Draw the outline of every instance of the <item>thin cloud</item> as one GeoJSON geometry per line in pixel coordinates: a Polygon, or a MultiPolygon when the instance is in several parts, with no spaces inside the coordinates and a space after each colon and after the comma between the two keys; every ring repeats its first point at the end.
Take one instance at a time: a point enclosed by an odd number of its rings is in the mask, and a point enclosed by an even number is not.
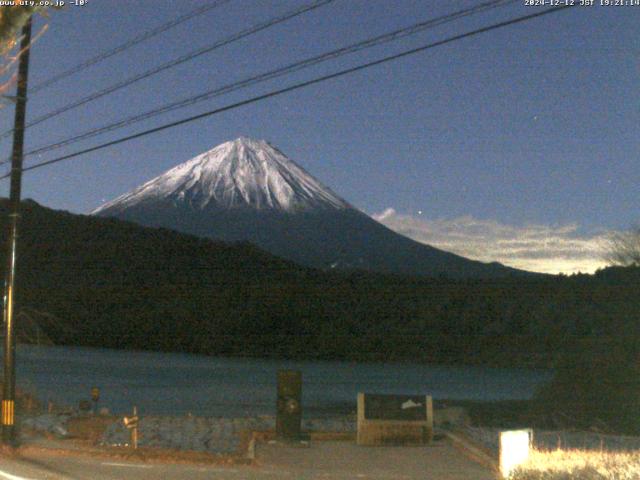
{"type": "Polygon", "coordinates": [[[493,220],[480,220],[470,216],[448,219],[431,220],[399,213],[391,207],[372,217],[394,231],[420,242],[473,259],[486,262],[497,261],[506,265],[525,270],[548,273],[591,273],[606,266],[603,256],[603,247],[609,238],[609,233],[586,235],[578,234],[578,224],[571,224],[559,226],[537,225],[529,225],[521,227],[502,224],[493,220]]]}

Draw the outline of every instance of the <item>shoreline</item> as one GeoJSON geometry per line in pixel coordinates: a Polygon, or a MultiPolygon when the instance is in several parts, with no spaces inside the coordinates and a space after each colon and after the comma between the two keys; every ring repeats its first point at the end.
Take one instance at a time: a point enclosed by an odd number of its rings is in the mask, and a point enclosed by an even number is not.
{"type": "MultiPolygon", "coordinates": [[[[534,360],[537,356],[531,352],[523,352],[516,357],[510,356],[493,356],[475,358],[471,361],[449,361],[420,357],[411,357],[403,358],[396,356],[388,360],[383,357],[367,358],[356,355],[348,355],[329,358],[322,355],[289,355],[281,354],[263,355],[253,354],[239,355],[211,354],[183,350],[161,350],[105,346],[66,343],[47,344],[20,343],[16,346],[19,352],[20,348],[35,349],[65,349],[70,348],[88,352],[103,351],[124,354],[147,355],[163,355],[167,354],[192,358],[206,358],[224,361],[263,361],[301,363],[345,363],[363,366],[409,366],[413,365],[448,368],[475,368],[505,370],[525,370],[529,372],[535,372],[548,373],[553,371],[557,358],[545,358],[541,360],[534,360]]],[[[2,352],[2,345],[0,345],[0,352],[2,352]]]]}

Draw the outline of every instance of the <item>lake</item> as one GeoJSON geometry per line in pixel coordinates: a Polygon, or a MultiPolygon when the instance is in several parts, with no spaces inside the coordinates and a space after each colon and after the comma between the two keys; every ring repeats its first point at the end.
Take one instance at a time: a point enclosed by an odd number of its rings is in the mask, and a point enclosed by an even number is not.
{"type": "Polygon", "coordinates": [[[470,399],[483,400],[526,399],[531,397],[536,387],[550,380],[552,372],[545,370],[383,363],[356,363],[332,361],[297,361],[232,358],[219,358],[186,354],[128,351],[72,347],[19,345],[17,349],[17,387],[32,391],[41,401],[51,400],[57,404],[76,405],[80,399],[90,399],[90,390],[94,385],[101,390],[100,406],[108,407],[114,413],[128,412],[135,404],[141,413],[159,415],[236,416],[274,414],[276,397],[276,372],[280,369],[300,369],[303,375],[303,408],[306,413],[314,416],[354,410],[357,392],[429,394],[438,399],[470,399]]]}

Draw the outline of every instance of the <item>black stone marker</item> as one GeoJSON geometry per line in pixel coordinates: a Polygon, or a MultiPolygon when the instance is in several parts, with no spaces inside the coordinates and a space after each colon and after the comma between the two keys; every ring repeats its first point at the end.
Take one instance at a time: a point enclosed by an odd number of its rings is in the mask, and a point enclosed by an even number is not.
{"type": "Polygon", "coordinates": [[[300,371],[292,370],[280,370],[277,374],[277,400],[276,433],[277,437],[282,439],[295,440],[301,438],[301,426],[302,408],[301,404],[302,382],[302,375],[300,371]]]}

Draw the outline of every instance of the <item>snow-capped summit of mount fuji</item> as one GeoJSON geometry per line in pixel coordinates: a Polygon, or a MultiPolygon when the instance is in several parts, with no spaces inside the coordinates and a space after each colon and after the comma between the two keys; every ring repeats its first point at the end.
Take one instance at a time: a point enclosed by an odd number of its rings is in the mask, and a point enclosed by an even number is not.
{"type": "Polygon", "coordinates": [[[241,137],[235,140],[224,143],[177,166],[137,188],[96,209],[94,214],[119,211],[137,204],[167,200],[175,204],[184,204],[195,210],[212,209],[229,209],[245,207],[258,210],[277,210],[287,212],[295,212],[318,208],[338,209],[351,208],[348,203],[339,197],[281,152],[265,141],[241,137]]]}
{"type": "Polygon", "coordinates": [[[222,144],[175,167],[135,189],[96,209],[93,213],[100,216],[113,217],[147,226],[166,228],[202,237],[226,241],[250,242],[271,253],[307,266],[330,269],[355,269],[418,275],[445,275],[455,277],[492,277],[510,275],[519,272],[498,264],[486,264],[468,259],[421,244],[390,230],[347,203],[268,142],[242,137],[222,144]]]}

